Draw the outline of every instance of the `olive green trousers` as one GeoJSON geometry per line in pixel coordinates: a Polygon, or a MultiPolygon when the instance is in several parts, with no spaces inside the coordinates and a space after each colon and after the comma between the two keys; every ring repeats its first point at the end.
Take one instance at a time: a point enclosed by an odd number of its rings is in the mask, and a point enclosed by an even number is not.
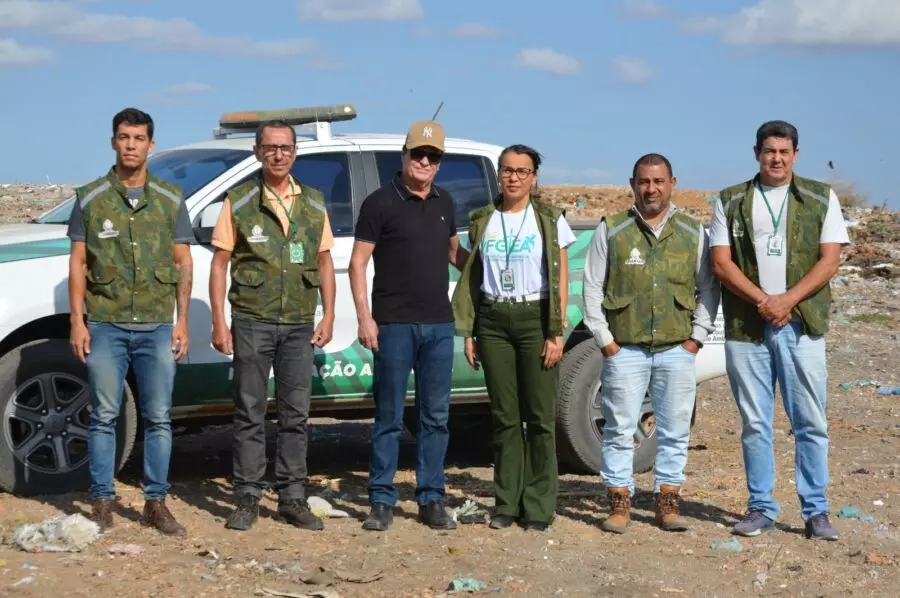
{"type": "Polygon", "coordinates": [[[548,307],[547,299],[532,302],[514,303],[482,301],[478,309],[475,337],[478,344],[491,406],[493,437],[496,514],[509,516],[529,522],[551,523],[554,517],[558,487],[558,471],[555,440],[556,399],[559,367],[545,368],[541,354],[546,337],[544,330],[548,307]]]}

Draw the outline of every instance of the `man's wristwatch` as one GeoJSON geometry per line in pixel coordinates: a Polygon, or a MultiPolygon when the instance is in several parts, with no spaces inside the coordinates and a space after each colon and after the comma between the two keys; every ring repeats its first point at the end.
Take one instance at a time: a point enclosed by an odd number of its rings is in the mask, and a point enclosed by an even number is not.
{"type": "Polygon", "coordinates": [[[704,345],[704,343],[692,338],[687,339],[693,342],[697,345],[698,349],[702,349],[704,345]]]}

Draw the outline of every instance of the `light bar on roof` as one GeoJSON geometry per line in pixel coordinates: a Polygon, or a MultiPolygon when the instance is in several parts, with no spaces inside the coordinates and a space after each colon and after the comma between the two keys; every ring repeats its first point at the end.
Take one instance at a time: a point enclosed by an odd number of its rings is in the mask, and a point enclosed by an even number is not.
{"type": "Polygon", "coordinates": [[[326,106],[252,111],[232,112],[223,114],[219,120],[219,125],[230,130],[241,129],[254,130],[262,123],[271,120],[283,120],[291,126],[299,126],[319,122],[332,122],[352,120],[358,115],[355,108],[349,104],[326,106]]]}

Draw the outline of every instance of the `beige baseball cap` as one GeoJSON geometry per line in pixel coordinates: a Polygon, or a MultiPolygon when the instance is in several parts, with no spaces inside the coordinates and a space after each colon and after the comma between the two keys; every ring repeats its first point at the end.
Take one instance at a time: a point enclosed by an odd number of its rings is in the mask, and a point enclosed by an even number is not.
{"type": "Polygon", "coordinates": [[[435,121],[427,120],[417,122],[412,125],[407,135],[405,145],[407,149],[412,149],[420,147],[433,147],[443,152],[445,149],[444,145],[445,141],[445,132],[443,126],[435,121]]]}

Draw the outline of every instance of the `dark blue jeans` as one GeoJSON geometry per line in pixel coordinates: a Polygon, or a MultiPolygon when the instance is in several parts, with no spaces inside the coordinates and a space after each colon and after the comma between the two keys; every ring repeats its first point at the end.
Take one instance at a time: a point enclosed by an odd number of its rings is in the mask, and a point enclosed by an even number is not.
{"type": "Polygon", "coordinates": [[[444,463],[449,436],[447,424],[449,412],[454,344],[454,327],[452,323],[441,324],[380,324],[378,339],[379,350],[374,354],[373,385],[375,409],[368,489],[370,504],[381,503],[395,507],[398,497],[393,481],[398,465],[399,438],[403,428],[403,416],[410,372],[415,371],[415,405],[417,425],[416,498],[419,506],[435,500],[444,501],[444,463]]]}
{"type": "Polygon", "coordinates": [[[144,495],[147,500],[165,497],[169,489],[168,474],[172,445],[170,414],[176,366],[172,344],[172,325],[164,324],[151,331],[130,331],[105,323],[87,325],[91,336],[90,352],[86,359],[91,397],[92,412],[89,419],[88,442],[92,499],[112,499],[115,495],[114,481],[116,446],[116,424],[121,408],[125,377],[130,365],[135,373],[141,413],[144,425],[144,495]]]}

